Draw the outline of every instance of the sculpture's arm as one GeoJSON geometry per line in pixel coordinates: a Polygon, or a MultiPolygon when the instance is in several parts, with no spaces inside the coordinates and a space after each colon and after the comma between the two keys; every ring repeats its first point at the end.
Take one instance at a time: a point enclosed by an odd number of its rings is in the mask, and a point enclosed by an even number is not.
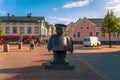
{"type": "Polygon", "coordinates": [[[68,51],[71,51],[72,47],[73,49],[72,45],[71,40],[67,35],[67,39],[68,47],[68,51]]]}

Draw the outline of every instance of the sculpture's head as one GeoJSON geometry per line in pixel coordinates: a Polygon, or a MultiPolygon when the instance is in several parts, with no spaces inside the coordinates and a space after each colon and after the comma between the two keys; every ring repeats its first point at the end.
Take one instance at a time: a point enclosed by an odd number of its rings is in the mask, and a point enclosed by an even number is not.
{"type": "Polygon", "coordinates": [[[55,24],[56,30],[57,35],[61,36],[63,33],[65,29],[66,25],[62,24],[55,24]]]}

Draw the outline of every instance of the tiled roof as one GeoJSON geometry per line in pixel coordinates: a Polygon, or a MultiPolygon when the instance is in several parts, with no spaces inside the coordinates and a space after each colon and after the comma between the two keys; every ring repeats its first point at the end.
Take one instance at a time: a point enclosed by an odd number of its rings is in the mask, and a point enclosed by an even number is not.
{"type": "Polygon", "coordinates": [[[100,27],[102,24],[103,19],[99,19],[95,18],[97,19],[87,19],[90,20],[92,22],[98,26],[96,27],[100,27]]]}
{"type": "Polygon", "coordinates": [[[45,19],[43,18],[45,17],[26,17],[28,16],[22,17],[17,16],[11,17],[13,16],[9,17],[5,16],[1,16],[0,19],[2,22],[38,22],[39,19],[40,21],[45,19]]]}

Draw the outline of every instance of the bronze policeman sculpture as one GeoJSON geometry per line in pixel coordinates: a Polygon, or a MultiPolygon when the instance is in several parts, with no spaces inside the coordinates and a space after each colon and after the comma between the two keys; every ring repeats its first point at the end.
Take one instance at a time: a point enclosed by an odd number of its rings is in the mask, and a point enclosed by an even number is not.
{"type": "Polygon", "coordinates": [[[52,35],[48,43],[48,47],[47,45],[48,51],[52,50],[53,52],[53,56],[54,60],[53,58],[53,63],[59,63],[57,64],[65,63],[66,59],[65,61],[66,56],[66,52],[70,50],[71,50],[71,46],[72,46],[70,39],[68,36],[64,36],[63,33],[65,30],[66,25],[62,24],[57,24],[55,25],[56,29],[56,34],[52,35]]]}

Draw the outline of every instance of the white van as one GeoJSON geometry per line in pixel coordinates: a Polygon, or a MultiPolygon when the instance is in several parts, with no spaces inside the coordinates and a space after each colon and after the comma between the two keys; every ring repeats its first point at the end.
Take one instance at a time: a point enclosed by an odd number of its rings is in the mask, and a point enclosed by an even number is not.
{"type": "Polygon", "coordinates": [[[84,37],[83,45],[86,46],[100,46],[101,44],[101,43],[98,38],[99,37],[89,36],[88,37],[84,37]]]}

